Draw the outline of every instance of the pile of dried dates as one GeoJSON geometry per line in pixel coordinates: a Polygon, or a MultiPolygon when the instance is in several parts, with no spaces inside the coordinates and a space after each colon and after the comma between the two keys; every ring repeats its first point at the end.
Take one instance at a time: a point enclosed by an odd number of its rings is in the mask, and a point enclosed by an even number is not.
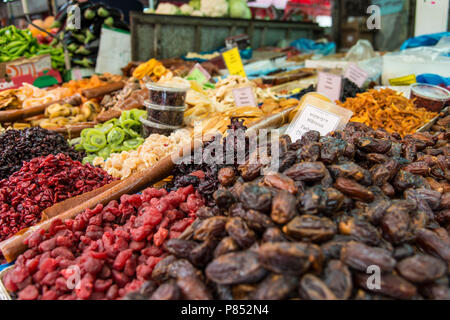
{"type": "Polygon", "coordinates": [[[450,227],[450,133],[444,132],[435,135],[420,133],[402,138],[398,135],[372,129],[360,123],[351,123],[342,131],[337,131],[323,137],[311,130],[293,144],[286,135],[280,138],[280,167],[278,172],[262,175],[263,166],[246,164],[219,168],[217,175],[217,187],[212,196],[214,205],[200,208],[197,213],[198,218],[179,239],[169,239],[163,246],[169,254],[155,266],[151,279],[139,291],[128,294],[127,299],[377,299],[449,299],[450,227]]]}

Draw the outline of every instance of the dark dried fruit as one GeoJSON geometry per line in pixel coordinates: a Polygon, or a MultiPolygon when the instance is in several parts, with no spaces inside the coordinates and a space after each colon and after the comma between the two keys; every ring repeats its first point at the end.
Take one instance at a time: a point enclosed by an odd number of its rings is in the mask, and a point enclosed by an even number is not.
{"type": "Polygon", "coordinates": [[[279,191],[273,198],[272,203],[271,218],[275,223],[280,224],[285,224],[292,220],[296,214],[296,198],[290,193],[286,191],[279,191]]]}
{"type": "Polygon", "coordinates": [[[337,300],[337,298],[334,294],[321,279],[311,274],[307,274],[302,277],[299,288],[300,297],[306,300],[337,300]]]}
{"type": "Polygon", "coordinates": [[[262,279],[267,273],[258,260],[258,254],[249,250],[222,255],[212,261],[207,267],[205,271],[208,278],[217,283],[226,285],[244,283],[255,283],[262,279]]]}
{"type": "Polygon", "coordinates": [[[450,262],[450,246],[446,243],[437,235],[433,231],[425,229],[420,229],[416,231],[417,243],[427,252],[442,259],[447,262],[450,262]]]}
{"type": "Polygon", "coordinates": [[[339,230],[341,234],[347,235],[351,236],[353,240],[366,243],[366,244],[375,246],[379,244],[380,240],[380,234],[376,228],[372,225],[366,221],[354,218],[351,218],[344,220],[339,223],[339,230]]]}
{"type": "Polygon", "coordinates": [[[347,195],[353,199],[368,202],[374,201],[374,196],[373,192],[369,190],[355,181],[350,179],[344,178],[338,178],[334,184],[335,188],[347,195]]]}
{"type": "Polygon", "coordinates": [[[239,246],[245,249],[251,246],[256,240],[256,236],[253,230],[249,229],[247,225],[243,219],[239,217],[233,217],[228,220],[225,228],[227,232],[236,242],[239,246]]]}
{"type": "Polygon", "coordinates": [[[217,216],[204,220],[194,232],[194,239],[199,241],[203,241],[208,239],[221,238],[225,233],[225,226],[227,222],[227,218],[221,216],[217,216]]]}
{"type": "Polygon", "coordinates": [[[179,300],[181,296],[181,293],[179,288],[176,284],[171,282],[172,283],[165,283],[158,287],[152,295],[150,299],[153,300],[179,300]]]}
{"type": "Polygon", "coordinates": [[[297,240],[305,241],[318,242],[322,242],[326,241],[330,239],[335,235],[337,230],[336,225],[333,221],[325,217],[321,218],[316,216],[308,215],[302,215],[295,218],[285,226],[283,227],[283,231],[289,236],[297,240]]]}
{"type": "Polygon", "coordinates": [[[290,168],[284,172],[285,175],[295,180],[306,181],[316,181],[320,180],[325,177],[325,176],[328,171],[322,162],[304,162],[295,164],[290,168]]]}
{"type": "Polygon", "coordinates": [[[214,258],[216,258],[220,256],[228,253],[237,251],[241,249],[235,240],[231,237],[224,237],[219,243],[216,247],[214,253],[214,258]]]}
{"type": "Polygon", "coordinates": [[[226,167],[221,169],[218,171],[218,180],[220,184],[226,187],[233,185],[236,179],[236,176],[234,168],[230,167],[226,167]]]}
{"type": "Polygon", "coordinates": [[[265,243],[261,245],[258,251],[259,259],[260,263],[267,269],[273,272],[283,274],[298,275],[302,274],[315,264],[321,264],[321,254],[320,247],[312,244],[297,242],[292,243],[286,242],[280,242],[278,243],[265,243]]]}
{"type": "Polygon", "coordinates": [[[417,255],[410,257],[403,260],[398,263],[397,268],[401,276],[410,281],[416,283],[424,283],[431,282],[438,279],[444,275],[447,271],[447,267],[445,263],[439,259],[433,257],[428,255],[417,255]]]}
{"type": "Polygon", "coordinates": [[[254,184],[248,183],[244,185],[241,195],[240,193],[240,200],[246,209],[251,209],[263,212],[269,212],[271,208],[272,198],[272,193],[267,188],[258,186],[254,184]]]}
{"type": "Polygon", "coordinates": [[[407,281],[400,277],[393,274],[381,274],[380,279],[379,287],[375,286],[372,287],[372,279],[370,274],[356,274],[356,280],[357,284],[362,288],[367,291],[388,296],[397,299],[410,299],[414,297],[417,293],[416,287],[407,281]]]}
{"type": "Polygon", "coordinates": [[[277,173],[270,173],[264,175],[264,180],[263,180],[266,185],[277,188],[277,189],[284,190],[293,194],[296,194],[298,190],[297,186],[295,184],[294,180],[283,174],[277,173]]]}
{"type": "Polygon", "coordinates": [[[353,287],[352,281],[352,277],[349,269],[345,264],[338,260],[330,260],[327,265],[324,272],[325,276],[325,280],[324,281],[327,286],[334,294],[337,298],[342,300],[349,299],[351,295],[353,287]]]}
{"type": "Polygon", "coordinates": [[[288,298],[291,293],[297,288],[299,281],[298,277],[288,275],[270,274],[258,285],[252,295],[252,299],[259,300],[282,300],[288,298]]]}
{"type": "Polygon", "coordinates": [[[187,300],[208,300],[212,299],[211,293],[208,290],[202,281],[195,277],[179,277],[176,283],[179,288],[180,288],[183,298],[187,300]]]}
{"type": "Polygon", "coordinates": [[[368,267],[372,265],[376,265],[384,272],[388,272],[393,270],[395,266],[396,262],[390,253],[386,250],[381,248],[375,247],[370,247],[362,243],[354,241],[350,241],[342,248],[341,253],[341,260],[348,265],[354,269],[361,271],[366,272],[368,267]]]}

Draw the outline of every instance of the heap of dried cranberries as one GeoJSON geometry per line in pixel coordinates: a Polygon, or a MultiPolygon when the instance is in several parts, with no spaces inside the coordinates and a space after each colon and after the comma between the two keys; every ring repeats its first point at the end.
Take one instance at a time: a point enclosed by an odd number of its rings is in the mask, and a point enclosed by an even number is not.
{"type": "Polygon", "coordinates": [[[0,181],[0,241],[7,239],[19,231],[35,224],[40,220],[42,211],[56,203],[64,200],[98,188],[113,181],[112,177],[102,169],[89,165],[83,165],[78,161],[74,161],[68,156],[64,154],[59,154],[34,159],[24,163],[23,167],[8,178],[0,181]]]}

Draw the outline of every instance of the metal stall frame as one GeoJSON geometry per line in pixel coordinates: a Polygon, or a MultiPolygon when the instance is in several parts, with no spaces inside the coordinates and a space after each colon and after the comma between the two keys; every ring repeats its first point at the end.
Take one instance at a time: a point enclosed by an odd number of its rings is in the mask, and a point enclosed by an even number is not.
{"type": "Polygon", "coordinates": [[[147,14],[131,12],[131,39],[132,59],[136,61],[145,61],[152,57],[161,59],[182,56],[189,52],[203,52],[211,51],[223,46],[226,37],[244,33],[248,34],[252,48],[255,49],[266,46],[275,46],[281,39],[288,39],[292,40],[302,38],[318,39],[323,33],[323,29],[315,23],[305,22],[294,22],[238,19],[197,17],[169,15],[147,14]]]}

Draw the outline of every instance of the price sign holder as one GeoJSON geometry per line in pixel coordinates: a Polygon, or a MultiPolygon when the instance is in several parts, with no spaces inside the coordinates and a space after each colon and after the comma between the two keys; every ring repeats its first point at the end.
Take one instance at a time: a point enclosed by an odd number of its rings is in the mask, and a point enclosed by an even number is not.
{"type": "Polygon", "coordinates": [[[188,80],[194,80],[198,82],[199,84],[203,84],[207,82],[208,82],[211,77],[211,76],[201,65],[197,63],[191,70],[186,78],[188,80]]]}
{"type": "Polygon", "coordinates": [[[254,92],[252,87],[245,87],[241,88],[233,89],[232,92],[234,97],[235,105],[238,107],[248,106],[257,107],[257,105],[254,92]]]}
{"type": "Polygon", "coordinates": [[[242,61],[239,51],[237,47],[234,47],[233,49],[223,52],[222,55],[228,70],[229,70],[230,75],[239,75],[243,77],[246,77],[246,75],[242,61]]]}
{"type": "Polygon", "coordinates": [[[355,64],[351,63],[346,70],[344,77],[348,79],[354,83],[360,88],[362,88],[368,77],[369,76],[367,72],[355,64]]]}
{"type": "Polygon", "coordinates": [[[291,137],[292,141],[296,141],[302,137],[304,133],[313,130],[320,132],[321,135],[325,135],[333,131],[343,129],[353,115],[353,112],[349,110],[328,102],[313,96],[307,96],[303,102],[299,110],[291,123],[287,129],[286,133],[291,137]]]}
{"type": "Polygon", "coordinates": [[[321,93],[333,101],[339,100],[341,95],[342,89],[342,77],[339,75],[323,72],[319,72],[318,77],[317,92],[321,93]]]}

